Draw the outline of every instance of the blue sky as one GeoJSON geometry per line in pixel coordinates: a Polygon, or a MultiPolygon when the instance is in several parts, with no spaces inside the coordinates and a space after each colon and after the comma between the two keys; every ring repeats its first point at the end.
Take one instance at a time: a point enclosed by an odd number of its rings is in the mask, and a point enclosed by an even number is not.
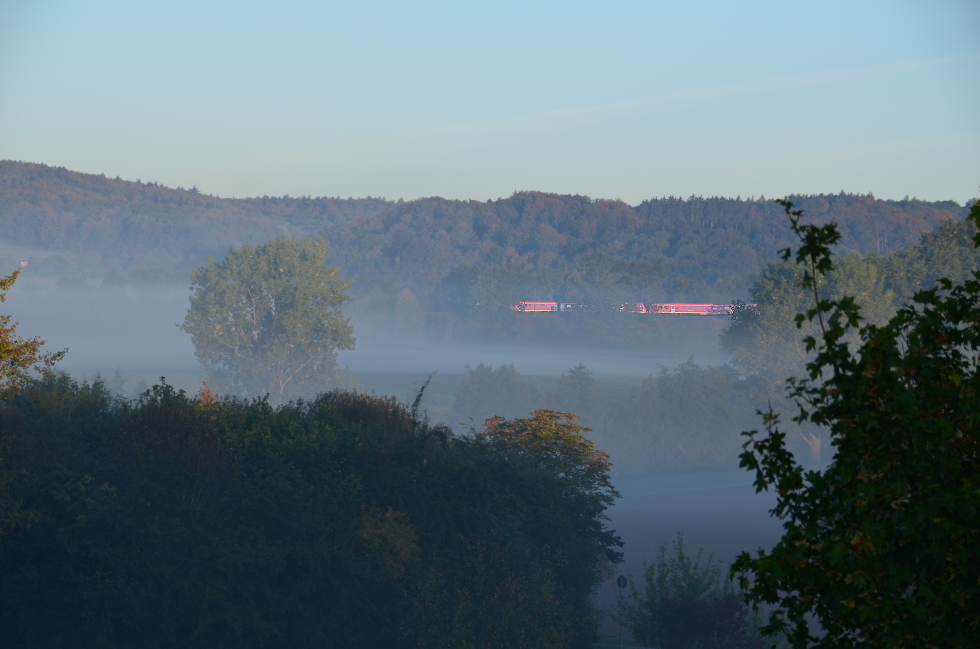
{"type": "Polygon", "coordinates": [[[665,195],[781,196],[788,193],[849,192],[964,201],[980,193],[980,2],[965,0],[666,2],[246,2],[0,0],[0,157],[198,189],[223,196],[277,195],[496,198],[527,189],[638,201],[665,195]]]}

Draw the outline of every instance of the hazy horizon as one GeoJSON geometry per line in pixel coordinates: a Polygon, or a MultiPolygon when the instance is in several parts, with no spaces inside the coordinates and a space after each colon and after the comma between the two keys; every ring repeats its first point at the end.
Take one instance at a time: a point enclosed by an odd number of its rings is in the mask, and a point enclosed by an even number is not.
{"type": "Polygon", "coordinates": [[[529,189],[638,202],[656,196],[772,196],[842,192],[963,202],[977,194],[979,126],[975,118],[980,52],[974,37],[980,6],[967,0],[797,4],[754,2],[563,4],[540,2],[489,6],[375,3],[351,5],[292,2],[269,5],[218,2],[154,4],[96,0],[76,2],[3,3],[0,12],[0,157],[185,187],[228,197],[272,195],[375,196],[408,200],[429,196],[486,201],[529,189]]]}

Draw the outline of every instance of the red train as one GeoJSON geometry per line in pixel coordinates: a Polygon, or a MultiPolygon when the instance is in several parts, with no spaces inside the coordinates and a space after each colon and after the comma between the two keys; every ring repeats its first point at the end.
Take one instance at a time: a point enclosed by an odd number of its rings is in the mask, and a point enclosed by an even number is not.
{"type": "MultiPolygon", "coordinates": [[[[721,316],[732,315],[734,308],[732,304],[678,303],[657,303],[646,305],[642,303],[624,303],[608,307],[611,311],[681,315],[714,315],[721,316]]],[[[574,302],[523,301],[508,307],[512,310],[520,312],[562,312],[595,310],[595,306],[574,302]]]]}

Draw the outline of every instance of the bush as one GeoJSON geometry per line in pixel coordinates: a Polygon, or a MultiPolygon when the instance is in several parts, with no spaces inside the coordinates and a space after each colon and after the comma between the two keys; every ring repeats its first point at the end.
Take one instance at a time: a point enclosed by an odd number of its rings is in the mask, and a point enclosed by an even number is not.
{"type": "Polygon", "coordinates": [[[755,619],[724,577],[721,567],[715,564],[711,555],[703,560],[703,549],[693,558],[686,552],[683,536],[679,533],[670,550],[667,544],[660,546],[654,564],[645,566],[642,590],[630,579],[630,597],[619,599],[618,620],[630,629],[634,638],[648,646],[656,646],[662,649],[689,649],[706,648],[729,649],[762,649],[762,641],[754,631],[755,619]]]}
{"type": "Polygon", "coordinates": [[[544,410],[518,421],[495,420],[492,429],[464,437],[419,418],[395,400],[339,391],[274,408],[264,400],[220,399],[206,389],[193,398],[162,382],[130,403],[113,396],[102,383],[81,383],[49,372],[0,405],[0,647],[385,647],[475,647],[491,638],[497,647],[586,648],[593,642],[598,615],[590,596],[618,557],[619,539],[604,526],[604,511],[616,495],[608,480],[608,462],[564,415],[544,410]]]}

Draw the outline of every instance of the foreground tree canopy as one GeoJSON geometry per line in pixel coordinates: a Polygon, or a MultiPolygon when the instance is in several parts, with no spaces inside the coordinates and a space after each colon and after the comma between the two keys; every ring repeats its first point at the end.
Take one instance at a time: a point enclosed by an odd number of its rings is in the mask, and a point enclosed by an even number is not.
{"type": "Polygon", "coordinates": [[[220,264],[210,259],[192,272],[193,295],[182,329],[191,334],[196,355],[219,392],[250,396],[269,394],[274,405],[322,391],[335,376],[336,349],[354,349],[352,328],[339,309],[347,297],[348,283],[341,279],[337,270],[325,265],[326,245],[322,240],[300,240],[293,238],[273,241],[256,248],[249,246],[231,250],[220,264]]]}
{"type": "Polygon", "coordinates": [[[219,399],[207,390],[193,399],[163,383],[133,402],[116,400],[101,383],[81,384],[64,375],[46,374],[0,405],[0,521],[7,522],[0,544],[0,647],[337,647],[526,648],[591,647],[598,617],[590,596],[619,558],[617,537],[604,526],[604,511],[617,495],[609,483],[607,458],[587,441],[570,416],[547,410],[517,421],[493,420],[489,429],[465,437],[426,422],[392,399],[337,392],[274,409],[264,400],[219,399]]]}
{"type": "MultiPolygon", "coordinates": [[[[884,325],[866,324],[853,297],[829,299],[820,293],[820,279],[835,267],[829,250],[841,239],[835,225],[800,225],[801,212],[784,203],[801,244],[795,259],[803,267],[802,287],[812,298],[811,307],[796,320],[815,332],[806,338],[807,350],[814,353],[804,378],[789,380],[790,393],[799,408],[793,422],[827,427],[834,450],[832,462],[822,471],[805,471],[789,453],[778,415],[767,413],[765,434],[750,432],[741,464],[756,473],[756,489],[774,488],[779,497],[773,513],[784,521],[784,538],[770,551],[741,555],[733,567],[753,605],[773,605],[766,631],[787,634],[794,647],[980,647],[980,366],[980,269],[961,284],[942,278],[934,288],[920,291],[884,325]]],[[[980,203],[973,207],[969,219],[980,225],[980,203]]]]}

